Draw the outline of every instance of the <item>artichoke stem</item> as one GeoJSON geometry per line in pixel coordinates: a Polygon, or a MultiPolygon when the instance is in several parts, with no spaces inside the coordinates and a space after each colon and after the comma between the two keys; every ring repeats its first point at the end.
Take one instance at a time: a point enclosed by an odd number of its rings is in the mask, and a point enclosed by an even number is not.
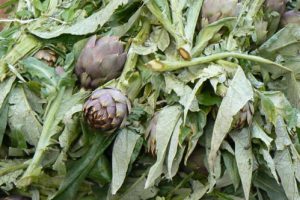
{"type": "Polygon", "coordinates": [[[187,67],[194,66],[219,60],[222,59],[230,57],[252,61],[265,64],[273,65],[280,68],[284,71],[289,72],[291,72],[291,70],[279,64],[264,58],[252,55],[245,54],[233,52],[225,52],[223,53],[219,53],[207,56],[203,56],[201,57],[195,58],[189,61],[161,61],[153,60],[147,63],[146,66],[149,66],[152,70],[161,72],[168,71],[172,71],[180,69],[187,67]]]}

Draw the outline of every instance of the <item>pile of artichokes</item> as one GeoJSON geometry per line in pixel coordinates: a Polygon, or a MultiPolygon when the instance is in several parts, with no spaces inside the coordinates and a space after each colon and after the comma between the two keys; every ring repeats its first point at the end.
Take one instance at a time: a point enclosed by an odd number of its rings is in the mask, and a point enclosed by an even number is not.
{"type": "Polygon", "coordinates": [[[82,51],[76,64],[75,72],[78,77],[81,87],[94,90],[89,98],[86,102],[83,107],[84,114],[88,123],[94,128],[106,132],[111,133],[123,125],[130,110],[130,103],[127,97],[120,91],[116,88],[95,89],[98,87],[117,77],[121,74],[127,55],[121,42],[116,36],[106,36],[99,39],[95,36],[92,36],[88,41],[82,51]]]}

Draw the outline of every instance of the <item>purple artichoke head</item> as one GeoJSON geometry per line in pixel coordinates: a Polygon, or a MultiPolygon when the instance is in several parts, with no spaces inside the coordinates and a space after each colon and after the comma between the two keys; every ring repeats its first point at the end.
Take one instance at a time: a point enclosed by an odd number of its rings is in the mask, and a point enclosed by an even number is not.
{"type": "Polygon", "coordinates": [[[204,0],[204,2],[202,8],[202,17],[205,22],[206,20],[206,23],[211,23],[225,17],[229,17],[236,16],[238,12],[238,0],[204,0]]]}
{"type": "Polygon", "coordinates": [[[86,102],[83,107],[84,114],[88,123],[94,128],[111,133],[120,127],[123,126],[130,111],[131,107],[130,102],[127,97],[118,90],[114,88],[107,88],[103,89],[98,89],[93,92],[90,97],[86,102]]]}
{"type": "Polygon", "coordinates": [[[281,20],[281,25],[284,26],[288,25],[289,24],[295,24],[300,25],[300,13],[299,11],[291,10],[286,12],[285,12],[282,17],[281,20]]]}
{"type": "Polygon", "coordinates": [[[121,73],[127,56],[122,43],[119,41],[118,37],[114,36],[106,36],[101,38],[97,40],[96,36],[92,36],[89,40],[86,45],[83,49],[76,64],[75,72],[79,79],[81,86],[87,89],[94,89],[103,84],[113,79],[118,77],[121,73]]]}
{"type": "Polygon", "coordinates": [[[265,0],[265,5],[269,10],[278,12],[279,13],[282,15],[286,9],[286,0],[265,0]]]}

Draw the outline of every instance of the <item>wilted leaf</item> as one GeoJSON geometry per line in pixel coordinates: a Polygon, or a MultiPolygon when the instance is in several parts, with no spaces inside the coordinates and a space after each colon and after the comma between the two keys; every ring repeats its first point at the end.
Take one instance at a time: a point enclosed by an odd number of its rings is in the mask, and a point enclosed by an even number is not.
{"type": "Polygon", "coordinates": [[[176,170],[174,173],[173,170],[173,165],[175,157],[178,151],[177,150],[179,143],[179,136],[181,128],[182,123],[182,119],[179,119],[175,127],[170,141],[169,150],[167,158],[167,162],[168,174],[167,176],[170,180],[176,174],[176,170]]]}
{"type": "Polygon", "coordinates": [[[172,106],[166,107],[160,111],[158,115],[158,119],[156,127],[157,152],[157,159],[155,163],[150,169],[145,186],[145,188],[148,188],[154,185],[155,180],[160,176],[163,171],[163,165],[166,154],[166,152],[169,142],[170,139],[181,114],[182,110],[180,106],[174,105],[176,106],[172,106]]]}
{"type": "Polygon", "coordinates": [[[252,88],[250,83],[247,79],[242,69],[238,68],[235,75],[221,104],[216,119],[212,137],[211,144],[211,150],[209,154],[208,160],[210,168],[213,169],[215,159],[220,146],[223,140],[231,128],[231,124],[233,120],[233,116],[237,114],[249,100],[253,99],[253,93],[252,88]]]}
{"type": "Polygon", "coordinates": [[[233,133],[231,135],[235,143],[235,155],[238,169],[241,180],[243,187],[245,198],[247,200],[249,199],[251,185],[252,177],[253,160],[252,156],[251,137],[250,132],[248,128],[244,128],[240,131],[236,131],[233,133]]]}
{"type": "Polygon", "coordinates": [[[127,129],[122,129],[118,135],[114,143],[113,153],[112,158],[112,170],[113,174],[111,188],[112,186],[112,194],[115,194],[122,185],[126,176],[128,167],[130,162],[133,151],[136,145],[136,143],[140,137],[141,136],[127,129]]]}
{"type": "MultiPolygon", "coordinates": [[[[109,2],[109,3],[106,7],[86,18],[82,20],[78,21],[71,25],[63,24],[59,26],[56,27],[52,27],[52,30],[48,32],[41,31],[35,27],[37,25],[33,24],[30,28],[29,26],[29,31],[35,35],[39,37],[49,39],[49,38],[53,38],[59,36],[63,34],[82,35],[83,35],[95,32],[97,28],[103,26],[110,18],[114,12],[120,5],[128,3],[127,2],[127,0],[113,0],[109,2]]],[[[37,23],[41,23],[38,20],[37,23]]]]}
{"type": "Polygon", "coordinates": [[[284,189],[285,193],[289,200],[298,199],[300,199],[297,183],[295,177],[292,160],[288,149],[286,147],[282,150],[277,151],[274,158],[276,169],[278,173],[281,180],[281,183],[284,189]]]}
{"type": "Polygon", "coordinates": [[[27,96],[23,87],[19,85],[13,89],[9,101],[10,106],[9,107],[9,117],[8,122],[10,127],[13,132],[19,132],[23,134],[27,142],[32,145],[36,146],[39,140],[40,135],[42,130],[42,126],[37,118],[37,115],[31,107],[27,96]]]}

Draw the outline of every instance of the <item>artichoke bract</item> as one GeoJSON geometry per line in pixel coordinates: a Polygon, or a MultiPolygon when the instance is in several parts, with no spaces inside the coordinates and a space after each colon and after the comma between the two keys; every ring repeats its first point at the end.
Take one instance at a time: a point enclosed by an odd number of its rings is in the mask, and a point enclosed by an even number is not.
{"type": "Polygon", "coordinates": [[[87,43],[82,51],[76,64],[75,71],[79,79],[81,86],[87,89],[94,89],[103,84],[113,79],[118,77],[121,73],[127,56],[126,52],[124,52],[124,48],[118,37],[114,36],[106,36],[101,38],[97,40],[96,36],[92,36],[87,43]]]}
{"type": "Polygon", "coordinates": [[[123,126],[130,111],[131,107],[130,102],[127,97],[118,90],[114,88],[107,88],[103,89],[98,89],[92,92],[91,96],[86,102],[83,107],[84,114],[88,123],[94,128],[103,131],[110,133],[114,131],[120,127],[123,126]]]}

